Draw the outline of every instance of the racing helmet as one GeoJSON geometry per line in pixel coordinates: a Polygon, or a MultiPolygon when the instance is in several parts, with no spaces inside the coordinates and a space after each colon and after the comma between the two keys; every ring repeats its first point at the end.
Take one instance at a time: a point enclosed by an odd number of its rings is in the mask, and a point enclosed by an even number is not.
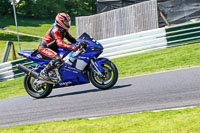
{"type": "Polygon", "coordinates": [[[66,13],[58,13],[55,20],[56,25],[57,25],[62,28],[68,30],[69,29],[71,25],[71,21],[70,16],[66,13]]]}

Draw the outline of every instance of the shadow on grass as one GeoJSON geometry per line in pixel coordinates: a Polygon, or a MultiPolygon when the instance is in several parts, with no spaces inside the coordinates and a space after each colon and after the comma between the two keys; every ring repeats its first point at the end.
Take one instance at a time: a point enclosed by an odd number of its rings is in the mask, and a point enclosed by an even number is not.
{"type": "MultiPolygon", "coordinates": [[[[88,90],[87,90],[75,92],[68,93],[56,95],[47,97],[46,98],[63,97],[64,96],[76,95],[88,93],[91,93],[103,91],[107,91],[107,90],[95,89],[90,89],[88,90]]],[[[131,86],[133,84],[128,84],[126,85],[121,85],[115,86],[109,89],[108,90],[111,90],[123,88],[131,86]]]]}
{"type": "MultiPolygon", "coordinates": [[[[0,41],[9,41],[7,40],[12,41],[19,41],[17,39],[17,35],[16,34],[8,33],[0,33],[0,41]]],[[[28,36],[20,35],[20,41],[25,42],[37,41],[40,39],[37,38],[28,36]]]]}

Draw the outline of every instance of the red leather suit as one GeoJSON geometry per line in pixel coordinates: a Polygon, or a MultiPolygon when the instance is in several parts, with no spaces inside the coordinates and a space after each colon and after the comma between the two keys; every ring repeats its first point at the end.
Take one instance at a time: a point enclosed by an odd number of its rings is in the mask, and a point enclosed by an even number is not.
{"type": "MultiPolygon", "coordinates": [[[[68,39],[67,40],[71,42],[72,43],[76,43],[76,39],[73,37],[72,36],[68,31],[64,29],[59,27],[54,23],[51,27],[47,32],[46,34],[42,40],[40,44],[38,49],[41,54],[46,58],[48,59],[52,59],[57,56],[58,56],[56,52],[54,51],[56,51],[58,47],[60,47],[68,49],[72,49],[74,47],[69,44],[63,41],[64,37],[68,39]]],[[[60,59],[62,60],[61,57],[60,59]]]]}

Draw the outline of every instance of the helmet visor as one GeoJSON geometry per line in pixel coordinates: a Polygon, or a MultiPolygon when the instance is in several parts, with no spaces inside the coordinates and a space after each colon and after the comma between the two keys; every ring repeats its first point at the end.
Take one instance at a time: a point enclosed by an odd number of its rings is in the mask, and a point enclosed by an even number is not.
{"type": "Polygon", "coordinates": [[[64,20],[63,23],[67,26],[65,27],[70,28],[71,24],[71,19],[70,21],[64,20]]]}

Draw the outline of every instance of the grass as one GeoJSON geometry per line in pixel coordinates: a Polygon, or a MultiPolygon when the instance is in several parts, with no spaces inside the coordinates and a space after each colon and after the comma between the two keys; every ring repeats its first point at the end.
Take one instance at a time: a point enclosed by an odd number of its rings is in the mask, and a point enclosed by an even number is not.
{"type": "MultiPolygon", "coordinates": [[[[184,133],[188,132],[193,133],[200,132],[200,127],[199,129],[200,121],[200,106],[190,109],[179,110],[173,111],[151,112],[147,112],[134,114],[116,115],[93,120],[83,119],[78,119],[67,121],[59,121],[29,125],[25,125],[7,128],[5,129],[0,129],[0,133],[17,133],[28,132],[35,133],[42,132],[48,133],[52,132],[87,133],[100,133],[104,132],[125,133],[133,132],[138,133],[138,132],[147,133],[151,132],[168,133],[166,132],[175,133],[184,133]]],[[[120,77],[130,76],[143,74],[161,71],[200,65],[200,43],[195,44],[183,46],[166,49],[135,55],[120,58],[112,60],[118,68],[120,77]]],[[[52,22],[48,20],[43,20],[19,19],[19,31],[22,32],[35,35],[43,36],[48,28],[49,28],[52,22]]],[[[26,94],[26,93],[23,87],[23,78],[19,78],[17,79],[4,82],[0,82],[0,99],[26,94]]],[[[16,39],[16,35],[0,31],[0,58],[2,56],[7,39],[14,41],[15,47],[18,51],[18,44],[16,39]]],[[[28,49],[37,48],[39,41],[35,38],[23,36],[20,36],[21,41],[22,49],[28,49]]],[[[3,21],[3,17],[0,17],[0,26],[7,29],[15,30],[15,26],[13,26],[13,20],[11,19],[3,21]]],[[[72,28],[75,32],[75,26],[74,29],[72,28]]],[[[11,57],[8,58],[11,60],[11,57]]]]}
{"type": "MultiPolygon", "coordinates": [[[[39,20],[25,19],[19,18],[18,20],[19,28],[19,32],[42,36],[44,35],[51,25],[53,21],[51,20],[39,20]]],[[[16,96],[26,94],[26,93],[23,87],[23,78],[19,78],[19,79],[12,80],[4,82],[0,82],[0,99],[16,96]]],[[[0,30],[0,60],[1,60],[6,46],[6,42],[9,40],[14,42],[15,50],[15,51],[19,51],[19,47],[17,38],[16,34],[10,33],[3,31],[0,30]]],[[[21,49],[24,50],[33,49],[37,49],[40,42],[40,39],[33,37],[26,36],[22,35],[20,35],[20,41],[21,49]]],[[[0,17],[0,28],[3,28],[15,31],[16,29],[16,27],[14,25],[14,19],[9,17],[0,17]]],[[[76,30],[75,26],[72,26],[70,29],[70,33],[75,36],[76,34],[76,30]]],[[[8,60],[11,61],[12,59],[12,52],[11,50],[8,60]]],[[[18,59],[21,57],[16,53],[18,59]]]]}
{"type": "MultiPolygon", "coordinates": [[[[20,32],[33,35],[37,35],[43,37],[51,26],[52,24],[52,23],[50,24],[41,24],[37,27],[33,26],[26,26],[28,27],[21,25],[23,26],[19,25],[21,26],[18,26],[19,33],[20,32]]],[[[76,30],[75,26],[71,26],[70,30],[69,31],[72,35],[72,36],[76,37],[76,30]]],[[[11,25],[8,26],[4,28],[11,30],[16,31],[16,27],[11,25]]]]}
{"type": "Polygon", "coordinates": [[[196,44],[186,45],[182,46],[165,49],[134,55],[115,59],[111,60],[116,64],[119,71],[119,73],[120,77],[124,77],[129,76],[155,72],[174,69],[200,65],[200,42],[196,44]]]}
{"type": "MultiPolygon", "coordinates": [[[[23,78],[19,78],[17,79],[4,82],[0,82],[0,99],[9,98],[7,97],[12,97],[20,95],[26,94],[25,90],[23,86],[23,78]]],[[[15,50],[18,51],[19,51],[19,46],[17,40],[16,34],[10,33],[4,31],[0,31],[0,60],[1,60],[6,46],[6,42],[9,40],[12,40],[14,42],[15,50]]],[[[20,39],[21,49],[25,50],[32,49],[37,49],[37,48],[39,44],[39,40],[38,38],[21,35],[20,34],[20,39]]],[[[8,60],[11,61],[12,59],[12,51],[11,49],[8,60]]],[[[18,59],[21,57],[16,53],[18,59]]]]}
{"type": "MultiPolygon", "coordinates": [[[[18,18],[18,24],[19,32],[26,33],[28,34],[42,36],[42,38],[50,27],[51,27],[52,23],[54,23],[54,20],[43,20],[18,18]]],[[[14,42],[16,51],[19,51],[19,47],[17,38],[16,34],[10,33],[3,31],[0,30],[0,57],[2,57],[5,49],[6,43],[8,41],[12,41],[14,42]]],[[[40,39],[33,37],[26,36],[22,35],[20,35],[20,40],[21,48],[22,50],[31,49],[37,49],[38,46],[40,42],[40,39]]],[[[0,28],[4,28],[10,30],[16,31],[15,22],[13,17],[1,16],[0,17],[0,28]]],[[[76,36],[76,27],[73,25],[72,25],[69,31],[75,38],[76,36]]],[[[10,53],[9,60],[12,60],[12,56],[10,53]]],[[[18,56],[17,54],[17,58],[21,58],[18,56]]]]}
{"type": "MultiPolygon", "coordinates": [[[[10,33],[3,31],[0,30],[0,41],[9,41],[7,40],[11,41],[16,42],[19,41],[17,39],[17,35],[13,33],[10,33]]],[[[40,39],[33,37],[22,35],[20,35],[20,41],[23,42],[30,42],[37,41],[40,39]]]]}
{"type": "MultiPolygon", "coordinates": [[[[3,31],[0,30],[0,59],[1,61],[1,57],[2,57],[5,50],[6,44],[8,40],[11,41],[15,42],[14,43],[16,53],[18,50],[19,52],[19,47],[16,34],[10,33],[3,31]]],[[[37,48],[39,44],[39,39],[34,37],[24,36],[25,35],[20,35],[20,41],[21,49],[24,50],[33,49],[37,49],[37,48]]],[[[9,56],[8,60],[12,60],[12,50],[9,55],[9,56]]],[[[19,58],[21,57],[17,55],[17,58],[19,58]]]]}
{"type": "MultiPolygon", "coordinates": [[[[155,51],[151,51],[151,52],[134,55],[119,58],[111,60],[116,64],[119,72],[119,77],[122,77],[131,76],[144,74],[156,72],[166,70],[172,70],[172,69],[188,67],[195,66],[199,66],[200,64],[200,44],[199,43],[195,44],[176,47],[155,51]]],[[[2,93],[1,92],[0,90],[0,99],[12,96],[16,96],[24,94],[25,91],[15,91],[15,94],[11,95],[8,88],[4,89],[3,89],[6,85],[7,84],[13,84],[10,82],[14,82],[16,80],[12,81],[7,81],[0,83],[0,88],[6,92],[2,93]]],[[[21,85],[21,89],[24,90],[23,85],[23,79],[17,79],[17,80],[21,85]]],[[[14,86],[10,88],[14,88],[14,86]]]]}
{"type": "MultiPolygon", "coordinates": [[[[18,28],[19,32],[25,33],[33,35],[37,35],[43,37],[47,31],[51,26],[54,22],[56,20],[44,20],[30,19],[18,18],[18,28]]],[[[1,16],[0,17],[0,28],[4,28],[10,30],[16,31],[15,22],[13,17],[1,16]]],[[[72,25],[69,31],[75,38],[76,36],[76,29],[75,25],[72,25]]]]}
{"type": "MultiPolygon", "coordinates": [[[[39,42],[21,42],[20,45],[22,50],[37,49],[39,44],[39,42]]],[[[4,41],[0,41],[0,61],[2,58],[3,54],[5,50],[6,44],[8,42],[4,41]]],[[[18,42],[14,42],[15,52],[19,51],[19,47],[18,42]]],[[[13,51],[11,50],[9,55],[8,60],[9,61],[13,60],[12,57],[12,55],[13,51]]],[[[16,52],[17,59],[21,58],[16,52]]]]}
{"type": "Polygon", "coordinates": [[[9,98],[7,97],[12,97],[20,95],[27,94],[25,90],[23,84],[24,86],[23,81],[23,77],[19,78],[18,78],[14,80],[10,80],[5,82],[0,82],[0,99],[9,98]]]}
{"type": "Polygon", "coordinates": [[[195,133],[200,132],[200,127],[199,129],[200,121],[200,106],[197,107],[180,110],[167,111],[155,112],[147,112],[132,114],[115,115],[92,120],[86,119],[78,119],[66,121],[59,121],[29,125],[25,125],[7,128],[8,129],[0,129],[1,133],[38,133],[53,133],[51,132],[58,133],[62,132],[73,133],[195,133]]]}

